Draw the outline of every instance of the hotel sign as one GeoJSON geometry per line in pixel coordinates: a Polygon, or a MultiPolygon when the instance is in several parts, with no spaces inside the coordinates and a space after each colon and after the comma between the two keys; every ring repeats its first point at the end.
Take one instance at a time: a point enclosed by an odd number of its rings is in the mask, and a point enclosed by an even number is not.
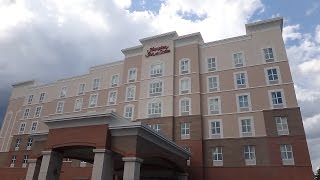
{"type": "Polygon", "coordinates": [[[147,55],[146,53],[145,57],[155,56],[167,53],[171,52],[170,51],[169,46],[161,46],[157,47],[152,47],[148,50],[147,51],[147,55]]]}

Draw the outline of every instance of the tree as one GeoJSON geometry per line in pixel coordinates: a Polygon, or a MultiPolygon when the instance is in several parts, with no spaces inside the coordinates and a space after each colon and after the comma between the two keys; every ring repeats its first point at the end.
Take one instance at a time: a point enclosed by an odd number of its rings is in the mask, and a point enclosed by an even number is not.
{"type": "Polygon", "coordinates": [[[318,180],[320,180],[320,166],[315,175],[315,178],[313,179],[318,180]]]}

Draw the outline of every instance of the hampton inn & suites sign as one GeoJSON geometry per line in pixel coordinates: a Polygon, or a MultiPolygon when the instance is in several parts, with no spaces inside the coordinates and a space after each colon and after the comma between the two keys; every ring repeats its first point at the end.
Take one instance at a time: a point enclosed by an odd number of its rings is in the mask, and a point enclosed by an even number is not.
{"type": "Polygon", "coordinates": [[[147,55],[146,53],[145,57],[155,56],[167,53],[171,52],[170,51],[169,46],[167,46],[163,45],[165,46],[153,47],[149,48],[149,50],[147,50],[147,55]]]}

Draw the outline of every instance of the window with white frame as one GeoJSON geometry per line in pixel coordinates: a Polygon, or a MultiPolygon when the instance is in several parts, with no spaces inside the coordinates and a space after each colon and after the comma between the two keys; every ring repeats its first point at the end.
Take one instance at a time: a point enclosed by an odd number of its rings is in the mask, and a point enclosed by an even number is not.
{"type": "Polygon", "coordinates": [[[183,78],[181,79],[180,80],[180,94],[190,93],[191,91],[191,79],[189,78],[183,78]]]}
{"type": "Polygon", "coordinates": [[[85,90],[85,85],[86,84],[82,83],[79,85],[78,94],[79,95],[83,95],[85,90]]]}
{"type": "Polygon", "coordinates": [[[41,115],[42,110],[42,106],[37,106],[36,108],[34,117],[37,118],[39,118],[41,115]]]}
{"type": "Polygon", "coordinates": [[[279,117],[275,117],[276,124],[278,135],[288,135],[289,133],[287,118],[283,116],[279,117]]]}
{"type": "Polygon", "coordinates": [[[216,58],[212,57],[208,57],[210,58],[207,58],[207,67],[209,72],[212,71],[216,71],[217,69],[217,67],[216,58]]]}
{"type": "Polygon", "coordinates": [[[96,107],[98,99],[98,94],[92,94],[90,95],[89,106],[91,108],[96,107]]]}
{"type": "Polygon", "coordinates": [[[135,96],[136,86],[132,85],[130,86],[128,86],[126,92],[126,101],[130,101],[134,100],[135,96]]]}
{"type": "Polygon", "coordinates": [[[21,143],[21,138],[17,138],[16,141],[15,145],[15,149],[16,151],[20,149],[19,148],[21,143]]]}
{"type": "Polygon", "coordinates": [[[128,75],[128,82],[132,82],[136,81],[137,75],[137,69],[135,68],[131,68],[130,70],[129,68],[128,75]]]}
{"type": "Polygon", "coordinates": [[[153,124],[151,128],[155,130],[156,132],[160,132],[161,130],[161,125],[159,124],[153,124]]]}
{"type": "Polygon", "coordinates": [[[237,53],[234,53],[233,55],[233,59],[235,67],[240,67],[244,66],[244,60],[243,53],[241,52],[237,53]]]}
{"type": "Polygon", "coordinates": [[[180,61],[180,74],[185,74],[190,73],[190,60],[188,59],[183,59],[181,60],[180,61]]]}
{"type": "Polygon", "coordinates": [[[113,105],[116,104],[117,98],[117,91],[110,91],[109,94],[108,103],[109,105],[113,105]]]}
{"type": "Polygon", "coordinates": [[[37,129],[38,122],[37,121],[33,121],[35,122],[32,122],[31,128],[31,132],[35,132],[37,129]]]}
{"type": "Polygon", "coordinates": [[[163,75],[163,63],[155,63],[151,65],[150,73],[150,77],[158,77],[163,75]]]}
{"type": "Polygon", "coordinates": [[[207,78],[208,92],[212,92],[220,90],[219,89],[219,77],[217,76],[210,76],[207,78]]]}
{"type": "Polygon", "coordinates": [[[111,83],[110,86],[113,87],[117,87],[119,82],[119,75],[117,74],[113,75],[112,75],[111,79],[111,83]]]}
{"type": "Polygon", "coordinates": [[[180,115],[185,116],[185,115],[189,115],[191,111],[191,102],[190,98],[184,98],[180,100],[180,115]]]}
{"type": "Polygon", "coordinates": [[[268,84],[278,84],[280,79],[279,75],[280,76],[281,75],[277,72],[279,72],[279,68],[277,67],[273,67],[271,68],[267,68],[266,71],[267,80],[268,84]]]}
{"type": "Polygon", "coordinates": [[[218,119],[220,120],[210,120],[209,122],[210,124],[209,123],[210,131],[210,138],[221,138],[223,133],[222,120],[218,119]]]}
{"type": "Polygon", "coordinates": [[[235,88],[246,88],[247,86],[247,77],[246,72],[239,72],[234,74],[235,78],[235,82],[236,86],[235,88]]]}
{"type": "Polygon", "coordinates": [[[288,144],[282,144],[284,145],[280,145],[280,149],[282,161],[283,165],[294,165],[294,159],[293,154],[292,145],[288,144]]]}
{"type": "Polygon", "coordinates": [[[13,155],[11,159],[11,162],[10,167],[14,167],[14,166],[16,162],[16,155],[13,155]]]}
{"type": "Polygon", "coordinates": [[[274,60],[274,56],[273,49],[271,48],[264,48],[263,50],[264,56],[264,60],[267,62],[273,62],[274,60]]]}
{"type": "Polygon", "coordinates": [[[180,124],[181,134],[181,139],[190,139],[190,123],[184,122],[180,124]]]}
{"type": "Polygon", "coordinates": [[[256,159],[255,150],[255,146],[251,145],[245,145],[244,147],[244,151],[245,161],[246,165],[256,165],[256,159]]]}
{"type": "Polygon", "coordinates": [[[28,155],[24,155],[23,164],[23,165],[21,166],[26,167],[26,164],[27,166],[29,156],[28,155]]]}
{"type": "Polygon", "coordinates": [[[100,86],[100,78],[95,78],[93,81],[92,90],[98,90],[100,86]]]}
{"type": "Polygon", "coordinates": [[[252,118],[246,117],[241,117],[240,119],[239,117],[240,124],[240,128],[241,136],[244,137],[248,137],[253,136],[253,122],[252,118]]]}
{"type": "Polygon", "coordinates": [[[56,113],[61,114],[63,112],[64,106],[64,101],[59,101],[57,104],[56,113]]]}
{"type": "Polygon", "coordinates": [[[23,115],[23,119],[27,119],[29,115],[30,111],[30,108],[26,108],[23,115]]]}
{"type": "Polygon", "coordinates": [[[82,110],[83,98],[78,98],[77,100],[76,98],[74,109],[75,112],[78,112],[82,110]]]}
{"type": "Polygon", "coordinates": [[[33,138],[28,138],[27,146],[27,150],[30,150],[32,146],[33,142],[33,138]]]}
{"type": "Polygon", "coordinates": [[[23,122],[21,124],[20,123],[19,134],[23,134],[25,132],[26,124],[27,123],[23,122]]]}
{"type": "Polygon", "coordinates": [[[41,93],[39,99],[39,103],[42,103],[43,102],[45,97],[45,93],[43,93],[45,92],[41,93]]]}
{"type": "Polygon", "coordinates": [[[237,95],[237,100],[238,106],[237,104],[238,110],[239,112],[248,111],[252,110],[251,109],[250,97],[249,94],[239,94],[241,95],[237,95]]]}
{"type": "Polygon", "coordinates": [[[271,108],[283,108],[285,105],[284,99],[283,92],[282,90],[273,90],[268,92],[270,93],[269,94],[271,102],[271,108]]]}
{"type": "Polygon", "coordinates": [[[162,95],[163,89],[163,82],[159,80],[155,81],[154,81],[149,84],[149,96],[151,97],[155,96],[159,96],[162,95]]]}
{"type": "Polygon", "coordinates": [[[30,95],[28,99],[28,104],[31,104],[33,100],[34,95],[30,95]]]}
{"type": "Polygon", "coordinates": [[[213,162],[213,166],[222,166],[223,164],[223,154],[222,147],[218,146],[219,147],[214,147],[212,150],[212,156],[213,162]]]}
{"type": "Polygon", "coordinates": [[[161,116],[162,110],[162,104],[160,100],[154,100],[148,103],[148,117],[157,117],[161,116]]]}
{"type": "Polygon", "coordinates": [[[221,106],[220,97],[210,97],[208,100],[208,106],[209,110],[208,114],[219,114],[221,112],[221,108],[220,108],[221,106]]]}
{"type": "Polygon", "coordinates": [[[131,120],[133,119],[134,110],[134,106],[132,105],[126,105],[124,109],[124,117],[131,120]]]}
{"type": "Polygon", "coordinates": [[[60,93],[60,98],[62,98],[66,97],[67,91],[67,87],[65,86],[66,87],[62,87],[60,93]]]}

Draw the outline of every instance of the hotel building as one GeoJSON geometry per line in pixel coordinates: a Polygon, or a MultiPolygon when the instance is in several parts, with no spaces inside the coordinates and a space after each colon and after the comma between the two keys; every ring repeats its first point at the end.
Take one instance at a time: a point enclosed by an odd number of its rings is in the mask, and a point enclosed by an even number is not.
{"type": "Polygon", "coordinates": [[[246,35],[210,42],[204,42],[200,33],[178,36],[176,31],[140,39],[141,45],[121,50],[125,60],[92,67],[86,75],[62,79],[50,84],[37,84],[34,80],[13,84],[13,88],[0,134],[0,179],[55,180],[115,179],[134,180],[142,179],[217,180],[251,179],[274,180],[313,180],[313,174],[300,111],[298,106],[282,34],[283,18],[274,18],[245,25],[246,35]]]}

